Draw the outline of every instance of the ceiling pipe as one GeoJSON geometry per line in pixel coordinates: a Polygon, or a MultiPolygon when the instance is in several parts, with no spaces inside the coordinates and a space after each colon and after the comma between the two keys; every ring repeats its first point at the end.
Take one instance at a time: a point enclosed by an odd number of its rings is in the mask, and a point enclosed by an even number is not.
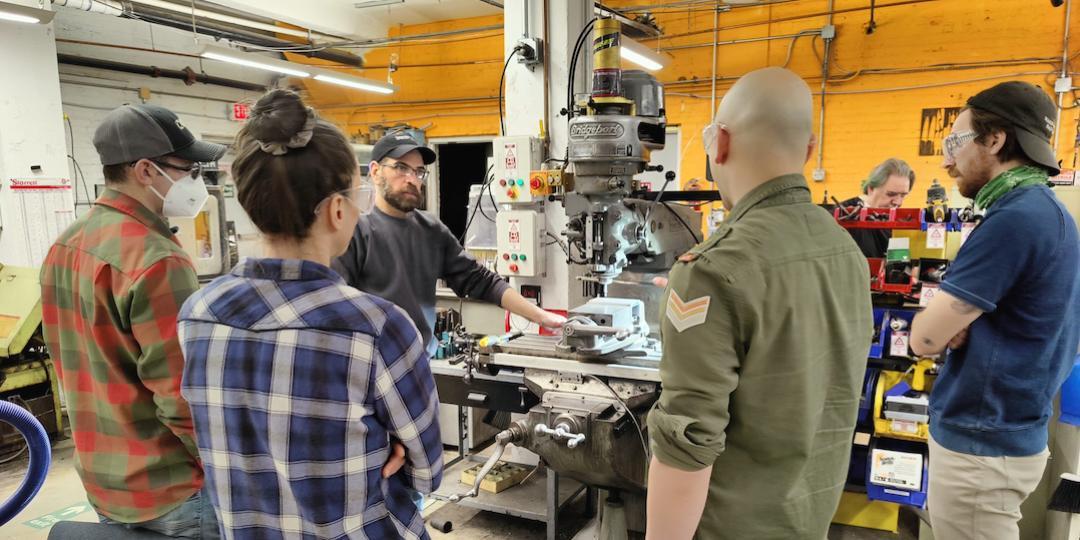
{"type": "MultiPolygon", "coordinates": [[[[1062,64],[1059,79],[1069,79],[1069,50],[1071,7],[1071,0],[1066,0],[1064,28],[1062,51],[1062,64]]],[[[1065,106],[1065,92],[1063,88],[1057,94],[1057,109],[1054,134],[1053,147],[1055,156],[1059,149],[1060,143],[1062,111],[1065,106]]]]}
{"type": "MultiPolygon", "coordinates": [[[[197,21],[196,28],[199,34],[235,42],[239,45],[249,44],[259,48],[285,49],[305,46],[294,42],[280,39],[258,32],[223,23],[203,21],[197,21]]],[[[164,10],[142,7],[135,13],[139,18],[149,22],[190,32],[192,28],[191,18],[185,19],[177,14],[164,10]]],[[[334,49],[325,49],[313,51],[296,51],[297,54],[321,59],[361,69],[365,64],[362,58],[351,53],[334,49]]]]}
{"type": "Polygon", "coordinates": [[[59,53],[57,59],[59,63],[64,64],[143,75],[153,77],[160,77],[180,80],[189,85],[200,83],[257,92],[266,91],[267,87],[259,84],[212,76],[196,72],[189,67],[180,70],[160,68],[155,66],[148,66],[59,53]]]}
{"type": "MultiPolygon", "coordinates": [[[[53,0],[52,5],[71,9],[116,16],[132,16],[147,22],[191,32],[193,28],[193,22],[189,11],[187,16],[173,10],[154,7],[143,3],[138,4],[128,3],[126,10],[124,4],[113,0],[53,0]]],[[[271,34],[270,30],[260,31],[251,28],[251,25],[242,25],[201,18],[197,14],[203,10],[198,10],[194,23],[194,29],[200,34],[219,39],[225,39],[242,44],[249,44],[257,48],[285,49],[303,47],[307,44],[278,38],[271,34]]],[[[365,64],[360,56],[337,49],[327,48],[320,50],[296,52],[305,56],[317,58],[355,68],[362,68],[365,64]]],[[[292,30],[270,26],[280,33],[299,32],[292,30]]],[[[243,20],[237,17],[222,15],[232,20],[243,20]]],[[[263,27],[267,25],[250,21],[263,27]]]]}
{"type": "Polygon", "coordinates": [[[263,31],[292,36],[307,40],[319,39],[324,40],[340,40],[340,37],[314,32],[284,27],[252,20],[245,18],[196,8],[191,5],[186,5],[160,0],[130,0],[133,4],[144,5],[172,12],[185,17],[189,20],[193,16],[199,19],[210,20],[263,31]]]}
{"type": "Polygon", "coordinates": [[[109,0],[52,0],[52,5],[70,9],[121,17],[124,13],[123,7],[117,2],[109,0]]]}

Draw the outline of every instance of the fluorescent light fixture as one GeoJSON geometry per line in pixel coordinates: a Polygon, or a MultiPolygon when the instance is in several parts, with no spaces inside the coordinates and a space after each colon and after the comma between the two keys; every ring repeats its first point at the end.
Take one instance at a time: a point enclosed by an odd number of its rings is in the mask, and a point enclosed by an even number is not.
{"type": "Polygon", "coordinates": [[[252,68],[269,71],[300,78],[310,77],[312,73],[302,70],[302,65],[276,59],[220,47],[207,46],[201,54],[203,58],[225,62],[252,68]]]}
{"type": "Polygon", "coordinates": [[[652,71],[656,71],[661,69],[666,66],[668,60],[665,56],[658,53],[630,38],[622,35],[620,51],[621,58],[638,65],[647,70],[652,71]]]}
{"type": "Polygon", "coordinates": [[[31,16],[9,13],[0,10],[0,20],[33,24],[37,24],[41,22],[40,19],[31,16]]]}
{"type": "Polygon", "coordinates": [[[48,24],[53,20],[55,13],[49,10],[35,8],[13,3],[0,1],[0,21],[4,21],[31,24],[48,24]]]}
{"type": "Polygon", "coordinates": [[[358,2],[354,2],[354,8],[360,9],[364,8],[382,6],[404,3],[404,0],[366,0],[358,2]]]}
{"type": "Polygon", "coordinates": [[[322,74],[315,74],[314,79],[318,81],[339,85],[361,90],[385,94],[391,94],[395,92],[395,87],[386,84],[371,80],[354,77],[322,74]]]}

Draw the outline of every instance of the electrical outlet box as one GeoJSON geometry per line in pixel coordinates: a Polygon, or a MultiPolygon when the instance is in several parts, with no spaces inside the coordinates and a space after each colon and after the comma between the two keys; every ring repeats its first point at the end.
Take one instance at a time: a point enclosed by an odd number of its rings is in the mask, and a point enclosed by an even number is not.
{"type": "Polygon", "coordinates": [[[533,66],[542,64],[543,58],[542,40],[538,38],[522,38],[518,40],[517,45],[520,48],[518,54],[518,63],[523,64],[532,69],[533,66]]]}
{"type": "Polygon", "coordinates": [[[825,169],[821,168],[815,168],[812,173],[812,177],[813,181],[820,182],[825,180],[826,174],[825,169]]]}
{"type": "Polygon", "coordinates": [[[1071,77],[1061,77],[1056,79],[1054,87],[1055,89],[1055,93],[1063,93],[1071,91],[1073,87],[1071,77]]]}
{"type": "Polygon", "coordinates": [[[490,189],[496,203],[514,205],[533,204],[544,200],[544,194],[533,195],[530,184],[530,172],[541,168],[542,151],[540,138],[528,136],[507,136],[497,138],[493,141],[494,163],[494,179],[490,189]]]}
{"type": "Polygon", "coordinates": [[[829,24],[831,25],[826,25],[821,28],[821,37],[824,39],[832,39],[836,37],[836,26],[829,24]]]}
{"type": "Polygon", "coordinates": [[[545,235],[543,214],[532,210],[506,210],[498,212],[496,221],[497,239],[497,268],[500,275],[511,277],[536,277],[544,275],[543,257],[544,253],[543,239],[545,235]]]}

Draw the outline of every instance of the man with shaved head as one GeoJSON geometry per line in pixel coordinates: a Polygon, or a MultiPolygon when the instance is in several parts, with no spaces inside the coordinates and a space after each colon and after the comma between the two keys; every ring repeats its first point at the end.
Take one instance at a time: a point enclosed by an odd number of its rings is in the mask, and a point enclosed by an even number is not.
{"type": "Polygon", "coordinates": [[[852,238],[823,210],[813,204],[802,170],[814,147],[810,90],[798,76],[781,68],[768,68],[746,74],[725,94],[715,118],[703,133],[711,171],[729,214],[720,229],[681,258],[671,271],[661,329],[663,352],[660,373],[664,391],[648,418],[653,455],[649,475],[647,539],[824,539],[845,482],[861,384],[873,330],[866,260],[852,238]]]}

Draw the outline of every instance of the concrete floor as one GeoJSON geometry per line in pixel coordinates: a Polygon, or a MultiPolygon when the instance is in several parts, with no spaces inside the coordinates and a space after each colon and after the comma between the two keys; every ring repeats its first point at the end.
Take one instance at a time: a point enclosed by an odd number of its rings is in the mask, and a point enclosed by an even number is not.
{"type": "MultiPolygon", "coordinates": [[[[85,501],[85,492],[74,468],[72,457],[74,449],[70,438],[54,444],[53,463],[45,484],[32,503],[9,523],[0,529],[0,540],[45,540],[51,523],[59,520],[96,521],[96,515],[85,501]]],[[[514,539],[519,540],[543,540],[545,536],[545,523],[481,511],[443,502],[433,502],[425,509],[425,517],[452,521],[454,530],[445,534],[429,529],[433,539],[478,540],[514,539]]],[[[911,516],[902,514],[901,533],[895,534],[833,525],[829,535],[829,540],[915,540],[918,526],[911,516]]],[[[5,500],[21,483],[27,464],[26,455],[0,466],[0,500],[5,500]]],[[[581,502],[569,505],[563,514],[558,539],[569,540],[587,522],[581,502]]]]}

